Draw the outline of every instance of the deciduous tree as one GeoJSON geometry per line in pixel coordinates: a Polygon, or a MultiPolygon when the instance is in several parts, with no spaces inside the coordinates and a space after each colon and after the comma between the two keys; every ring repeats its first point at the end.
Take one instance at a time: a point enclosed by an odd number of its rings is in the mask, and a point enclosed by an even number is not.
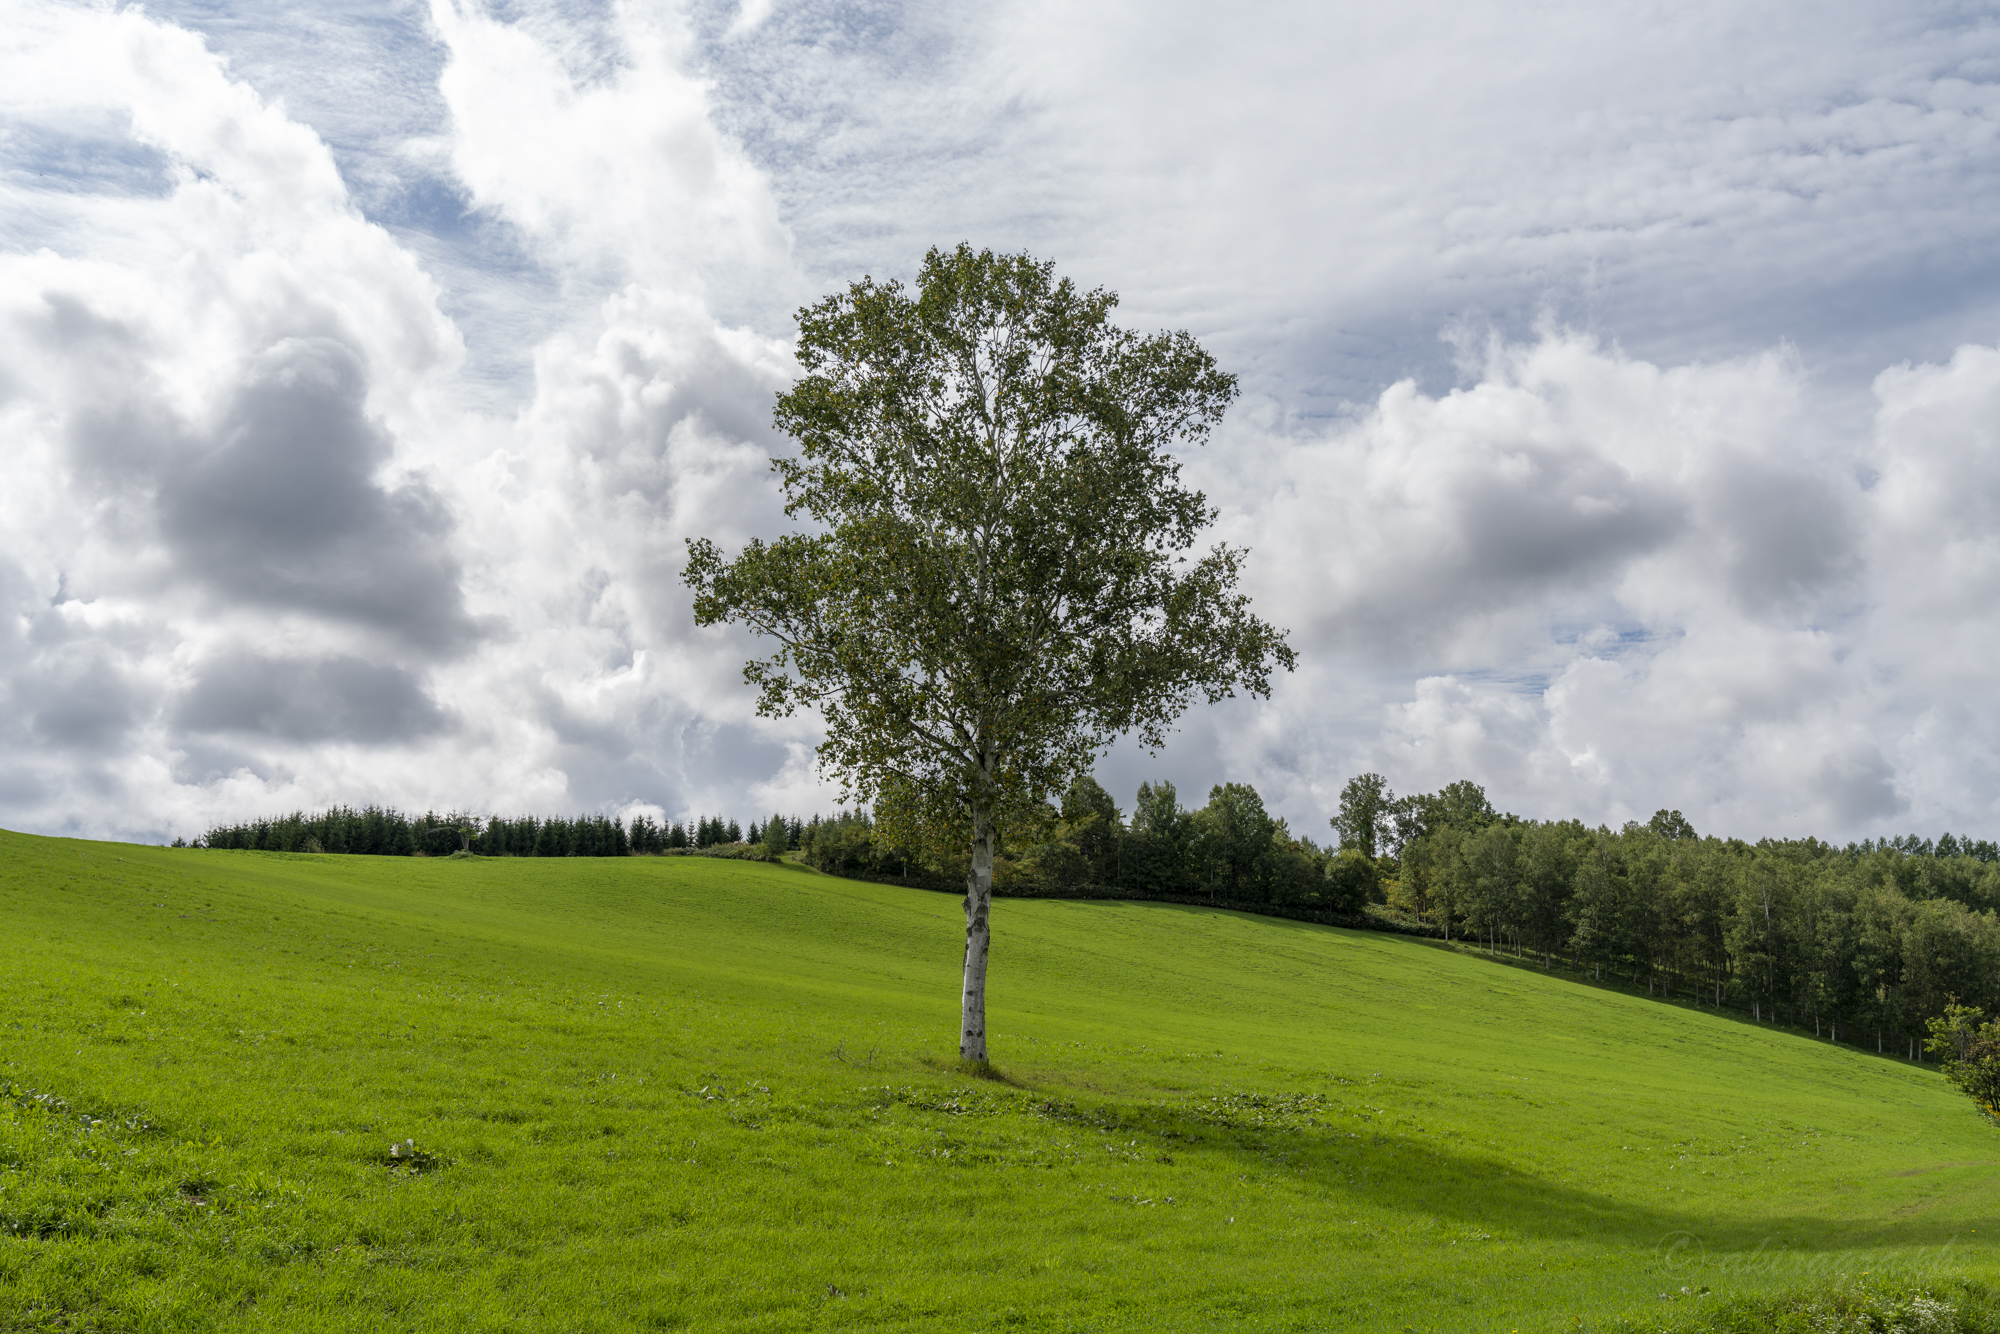
{"type": "Polygon", "coordinates": [[[986,1060],[985,992],[993,860],[1009,812],[1039,810],[1124,732],[1158,748],[1173,720],[1195,700],[1267,691],[1271,669],[1294,663],[1284,635],[1254,615],[1237,586],[1244,551],[1221,544],[1192,555],[1214,512],[1200,493],[1181,485],[1175,447],[1203,443],[1236,391],[1235,383],[1186,332],[1143,336],[1112,324],[1115,295],[1057,279],[1049,263],[961,247],[927,254],[915,290],[866,278],[801,312],[798,357],[804,376],[777,400],[776,425],[798,442],[797,454],[774,460],[790,514],[810,529],[751,544],[732,560],[707,539],[691,542],[687,573],[699,625],[738,621],[772,641],[776,651],[745,666],[766,716],[814,707],[825,721],[820,763],[864,801],[892,790],[931,827],[956,827],[969,849],[960,1052],[968,1061],[986,1060]]]}

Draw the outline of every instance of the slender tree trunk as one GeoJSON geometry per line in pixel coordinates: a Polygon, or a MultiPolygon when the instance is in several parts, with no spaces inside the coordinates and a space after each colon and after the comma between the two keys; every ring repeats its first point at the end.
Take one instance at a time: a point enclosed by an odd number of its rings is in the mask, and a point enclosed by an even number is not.
{"type": "Polygon", "coordinates": [[[972,810],[974,832],[967,892],[964,902],[967,923],[962,992],[961,1059],[984,1063],[988,1058],[986,1038],[985,988],[990,940],[990,913],[993,859],[996,834],[990,810],[982,803],[975,803],[972,810]]]}

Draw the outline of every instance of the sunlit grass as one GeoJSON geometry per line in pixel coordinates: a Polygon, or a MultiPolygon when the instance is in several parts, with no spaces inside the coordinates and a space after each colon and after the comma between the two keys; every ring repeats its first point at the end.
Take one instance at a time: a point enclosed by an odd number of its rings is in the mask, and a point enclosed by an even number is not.
{"type": "Polygon", "coordinates": [[[0,835],[0,1039],[0,1328],[502,1329],[1562,1329],[1678,1313],[1725,1295],[1888,1275],[1994,1277],[1996,1135],[1934,1072],[1694,1010],[1577,986],[1404,939],[1162,905],[1002,901],[996,909],[990,1078],[959,1072],[955,1057],[959,909],[954,898],[759,865],[698,859],[422,860],[167,850],[0,835]]]}

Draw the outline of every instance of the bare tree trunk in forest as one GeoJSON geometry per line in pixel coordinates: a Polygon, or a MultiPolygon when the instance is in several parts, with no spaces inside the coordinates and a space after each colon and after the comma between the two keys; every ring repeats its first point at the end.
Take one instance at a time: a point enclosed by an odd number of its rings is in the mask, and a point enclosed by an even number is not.
{"type": "Polygon", "coordinates": [[[975,802],[971,813],[974,829],[971,863],[964,903],[967,923],[962,992],[961,1059],[983,1063],[987,1061],[985,989],[990,937],[990,911],[994,849],[996,835],[991,812],[983,802],[975,802]]]}

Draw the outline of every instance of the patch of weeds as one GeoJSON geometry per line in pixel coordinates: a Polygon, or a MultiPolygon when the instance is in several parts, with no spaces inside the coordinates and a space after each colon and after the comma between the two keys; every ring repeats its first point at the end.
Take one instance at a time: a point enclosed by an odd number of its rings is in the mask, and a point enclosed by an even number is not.
{"type": "Polygon", "coordinates": [[[688,1092],[689,1096],[705,1102],[716,1102],[732,1124],[751,1130],[762,1130],[771,1119],[798,1119],[809,1114],[795,1105],[778,1105],[769,1086],[753,1083],[739,1086],[733,1090],[727,1085],[718,1081],[688,1092]]]}
{"type": "Polygon", "coordinates": [[[1061,1124],[1079,1126],[1106,1131],[1122,1130],[1131,1128],[1123,1118],[1102,1109],[1081,1107],[1072,1102],[1050,1099],[1034,1101],[1026,1110],[1036,1118],[1061,1124]]]}
{"type": "Polygon", "coordinates": [[[876,1107],[883,1109],[893,1105],[901,1105],[917,1110],[952,1116],[989,1116],[1009,1114],[1021,1110],[1019,1098],[968,1088],[954,1089],[947,1092],[911,1086],[896,1088],[885,1086],[877,1091],[876,1107]]]}
{"type": "Polygon", "coordinates": [[[1705,1287],[1660,1293],[1660,1300],[1667,1303],[1693,1302],[1702,1307],[1698,1314],[1674,1323],[1622,1321],[1618,1328],[1629,1332],[1656,1331],[1660,1334],[1995,1334],[2000,1331],[2000,1297],[1982,1284],[1964,1281],[1938,1288],[1906,1288],[1887,1282],[1790,1293],[1779,1297],[1744,1297],[1714,1303],[1705,1287]]]}
{"type": "Polygon", "coordinates": [[[195,1176],[183,1180],[176,1185],[176,1194],[183,1200],[198,1207],[208,1205],[223,1183],[205,1176],[195,1176]]]}
{"type": "Polygon", "coordinates": [[[97,1116],[77,1110],[69,1100],[59,1095],[30,1088],[9,1080],[0,1083],[0,1098],[24,1112],[39,1113],[75,1122],[78,1128],[88,1132],[110,1125],[132,1134],[154,1133],[160,1128],[149,1120],[136,1114],[124,1116],[97,1116]]]}
{"type": "Polygon", "coordinates": [[[378,1160],[385,1166],[415,1175],[439,1170],[450,1165],[451,1160],[428,1149],[418,1146],[414,1138],[398,1142],[392,1142],[386,1154],[378,1160]]]}
{"type": "Polygon", "coordinates": [[[1237,1129],[1325,1125],[1320,1116],[1332,1110],[1324,1093],[1265,1093],[1237,1091],[1213,1095],[1204,1100],[1193,1100],[1185,1109],[1190,1119],[1225,1128],[1237,1129]]]}

